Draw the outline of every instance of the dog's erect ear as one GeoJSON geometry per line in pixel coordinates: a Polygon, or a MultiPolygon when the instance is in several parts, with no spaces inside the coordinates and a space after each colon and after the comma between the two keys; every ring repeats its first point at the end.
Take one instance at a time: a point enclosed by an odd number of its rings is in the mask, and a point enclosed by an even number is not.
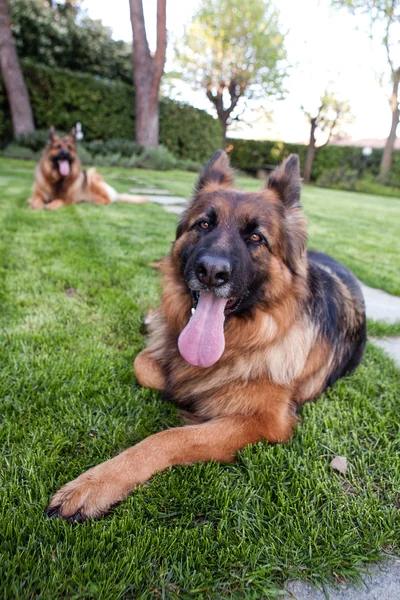
{"type": "Polygon", "coordinates": [[[49,131],[48,138],[50,142],[52,142],[54,138],[55,132],[54,126],[51,126],[49,129],[49,131]]]}
{"type": "Polygon", "coordinates": [[[69,138],[70,136],[73,140],[74,142],[76,139],[76,128],[77,127],[73,126],[69,134],[69,138]]]}
{"type": "Polygon", "coordinates": [[[229,159],[225,151],[221,150],[217,150],[214,154],[209,162],[203,170],[197,183],[195,190],[197,192],[210,183],[218,184],[222,186],[230,186],[233,182],[233,172],[230,166],[229,159]]]}
{"type": "Polygon", "coordinates": [[[266,187],[275,191],[285,206],[288,208],[299,205],[301,188],[299,164],[299,157],[295,154],[291,154],[270,176],[266,187]]]}
{"type": "Polygon", "coordinates": [[[281,240],[283,257],[284,261],[292,273],[296,274],[300,273],[307,240],[307,234],[306,219],[300,201],[300,196],[301,188],[299,166],[299,156],[292,154],[270,175],[267,188],[276,192],[285,208],[283,221],[284,233],[281,240]]]}

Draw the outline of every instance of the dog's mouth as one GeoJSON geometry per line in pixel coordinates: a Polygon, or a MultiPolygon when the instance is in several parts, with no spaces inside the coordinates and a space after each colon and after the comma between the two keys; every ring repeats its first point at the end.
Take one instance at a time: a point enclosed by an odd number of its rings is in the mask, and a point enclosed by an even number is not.
{"type": "Polygon", "coordinates": [[[56,156],[53,159],[54,166],[58,169],[59,173],[64,177],[68,176],[70,173],[71,169],[71,165],[73,161],[72,157],[64,153],[56,156]]]}
{"type": "Polygon", "coordinates": [[[70,164],[69,160],[65,159],[58,161],[58,169],[61,175],[64,176],[68,176],[70,172],[70,164]]]}
{"type": "Polygon", "coordinates": [[[178,340],[178,346],[181,356],[191,365],[205,368],[213,366],[221,357],[225,348],[224,326],[225,318],[234,312],[240,304],[241,299],[219,297],[211,291],[205,290],[201,291],[191,291],[193,309],[188,323],[181,333],[178,340]]]}
{"type": "MultiPolygon", "coordinates": [[[[227,300],[225,307],[224,312],[225,317],[229,316],[235,313],[239,307],[241,303],[243,298],[231,298],[227,300]]],[[[193,316],[196,310],[199,301],[200,295],[200,291],[191,290],[190,293],[192,301],[192,305],[191,314],[193,316]]]]}

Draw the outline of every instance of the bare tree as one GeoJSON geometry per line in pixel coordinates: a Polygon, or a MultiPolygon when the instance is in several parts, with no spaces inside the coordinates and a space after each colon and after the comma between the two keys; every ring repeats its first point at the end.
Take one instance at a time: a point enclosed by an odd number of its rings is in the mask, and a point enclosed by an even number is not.
{"type": "Polygon", "coordinates": [[[11,112],[14,135],[30,133],[35,130],[32,111],[28,92],[20,66],[14,40],[12,35],[10,19],[7,0],[0,0],[0,60],[1,72],[4,82],[11,112]]]}
{"type": "Polygon", "coordinates": [[[392,159],[396,137],[396,133],[400,118],[399,98],[400,72],[400,68],[398,54],[399,43],[398,38],[400,18],[400,0],[331,0],[333,6],[345,8],[352,14],[365,14],[370,18],[371,26],[371,39],[377,25],[377,30],[382,36],[382,42],[385,48],[389,67],[391,84],[391,92],[389,98],[389,103],[392,115],[390,132],[386,144],[381,160],[379,178],[382,182],[386,182],[392,165],[392,159]]]}
{"type": "Polygon", "coordinates": [[[159,91],[161,79],[164,71],[167,38],[166,33],[166,0],[157,0],[157,44],[154,56],[150,51],[146,34],[142,0],[129,0],[133,38],[133,51],[134,77],[136,101],[136,140],[138,144],[147,147],[156,147],[159,143],[159,91]]]}
{"type": "Polygon", "coordinates": [[[303,174],[304,183],[310,183],[313,164],[317,150],[327,145],[333,134],[337,133],[344,123],[349,120],[350,114],[350,108],[348,102],[336,99],[333,94],[326,91],[321,98],[319,107],[316,112],[308,112],[302,107],[303,111],[310,123],[310,135],[303,174]],[[319,131],[325,138],[325,142],[317,146],[317,141],[316,136],[319,131]]]}
{"type": "Polygon", "coordinates": [[[221,147],[225,149],[227,129],[233,120],[239,120],[240,115],[232,116],[238,109],[239,102],[243,111],[246,107],[245,99],[270,96],[281,97],[283,92],[284,66],[286,55],[284,44],[284,36],[280,31],[279,14],[271,0],[202,0],[192,22],[186,30],[176,49],[181,79],[195,88],[204,90],[207,97],[214,106],[222,128],[222,138],[221,147]]]}

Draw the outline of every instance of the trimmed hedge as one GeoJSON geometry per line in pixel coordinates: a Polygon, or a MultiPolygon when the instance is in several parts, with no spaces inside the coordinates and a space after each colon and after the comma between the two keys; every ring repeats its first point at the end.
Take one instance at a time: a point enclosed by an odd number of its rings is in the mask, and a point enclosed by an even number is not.
{"type": "MultiPolygon", "coordinates": [[[[234,167],[254,174],[264,165],[277,165],[291,153],[297,153],[303,166],[307,151],[307,146],[300,144],[292,144],[283,142],[230,139],[228,148],[231,162],[234,167]]],[[[317,180],[324,172],[333,170],[354,171],[362,177],[366,171],[372,176],[377,176],[379,172],[379,167],[383,151],[382,149],[374,149],[366,166],[361,147],[340,146],[328,145],[318,150],[315,156],[312,173],[312,181],[317,180]]],[[[393,155],[393,165],[389,182],[392,186],[400,186],[400,151],[395,151],[393,155]]]]}
{"type": "MultiPolygon", "coordinates": [[[[117,80],[108,80],[88,74],[82,74],[62,69],[54,69],[23,60],[21,64],[30,95],[36,127],[40,129],[46,129],[53,124],[58,130],[69,131],[74,123],[78,121],[82,122],[86,141],[99,140],[107,140],[117,138],[133,140],[135,136],[135,114],[134,87],[117,80]]],[[[202,162],[208,159],[220,145],[221,133],[219,122],[207,113],[185,104],[162,98],[160,105],[160,143],[178,157],[202,162]]],[[[4,147],[12,138],[12,125],[4,88],[0,79],[0,146],[4,147]]]]}

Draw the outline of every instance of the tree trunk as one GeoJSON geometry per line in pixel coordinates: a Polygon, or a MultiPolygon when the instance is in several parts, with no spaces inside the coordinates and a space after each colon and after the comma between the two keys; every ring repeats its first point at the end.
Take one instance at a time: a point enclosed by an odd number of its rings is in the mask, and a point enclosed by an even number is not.
{"type": "Polygon", "coordinates": [[[315,141],[315,132],[317,125],[317,118],[313,118],[311,121],[311,125],[310,138],[306,158],[303,174],[303,179],[304,183],[308,184],[311,182],[311,178],[313,163],[316,151],[315,141]]]}
{"type": "Polygon", "coordinates": [[[395,142],[396,140],[396,131],[399,123],[400,115],[399,102],[398,97],[400,77],[400,68],[393,73],[393,88],[390,100],[390,103],[392,115],[392,121],[391,128],[382,157],[380,167],[379,180],[383,183],[387,182],[387,179],[392,166],[392,160],[395,142]]]}
{"type": "Polygon", "coordinates": [[[133,55],[136,104],[136,142],[140,145],[146,147],[157,147],[159,143],[159,109],[158,100],[160,83],[164,68],[166,52],[166,0],[157,0],[157,48],[153,57],[150,52],[146,35],[142,0],[129,0],[133,38],[133,55]]]}
{"type": "Polygon", "coordinates": [[[221,149],[225,150],[227,145],[227,120],[224,116],[220,118],[221,128],[222,133],[221,142],[221,149]]]}
{"type": "Polygon", "coordinates": [[[0,0],[0,61],[1,71],[6,90],[12,118],[14,135],[32,133],[35,129],[29,96],[19,62],[14,40],[12,35],[7,0],[0,0]]]}

